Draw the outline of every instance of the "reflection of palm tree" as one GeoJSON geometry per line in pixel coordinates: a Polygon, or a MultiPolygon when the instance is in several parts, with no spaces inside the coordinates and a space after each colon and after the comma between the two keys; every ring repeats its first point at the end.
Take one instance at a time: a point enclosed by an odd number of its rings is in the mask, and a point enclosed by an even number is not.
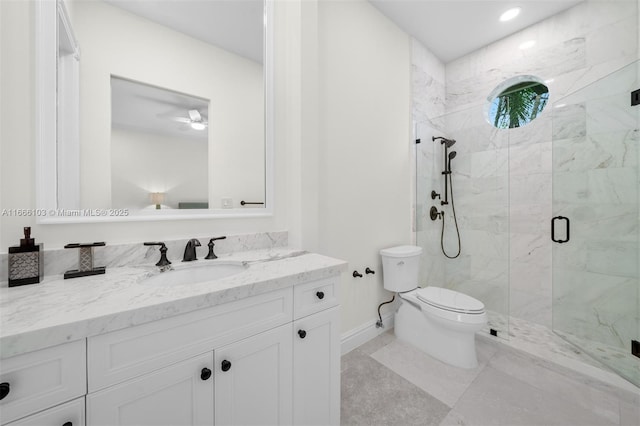
{"type": "Polygon", "coordinates": [[[524,82],[510,87],[501,93],[497,98],[498,102],[494,122],[494,126],[500,128],[513,128],[522,126],[535,119],[544,108],[548,99],[548,91],[547,87],[539,83],[533,82],[524,82]]]}

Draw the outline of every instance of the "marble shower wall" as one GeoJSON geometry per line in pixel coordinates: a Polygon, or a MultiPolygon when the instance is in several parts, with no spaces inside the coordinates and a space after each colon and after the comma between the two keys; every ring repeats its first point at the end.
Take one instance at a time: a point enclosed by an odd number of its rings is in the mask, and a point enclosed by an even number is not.
{"type": "Polygon", "coordinates": [[[433,54],[416,40],[412,39],[412,116],[414,124],[414,136],[421,139],[421,143],[416,145],[415,156],[416,195],[414,199],[415,206],[414,211],[415,217],[413,222],[416,239],[416,244],[423,248],[421,267],[421,283],[443,283],[445,278],[444,259],[440,251],[439,238],[439,231],[433,224],[429,218],[429,209],[433,203],[429,195],[432,189],[440,189],[440,171],[436,169],[436,162],[434,145],[431,141],[431,136],[444,134],[444,123],[442,117],[445,112],[445,67],[433,54]]]}
{"type": "MultiPolygon", "coordinates": [[[[477,131],[477,125],[482,119],[487,96],[498,84],[511,77],[524,74],[535,75],[546,81],[550,91],[549,105],[568,94],[578,90],[636,60],[638,56],[638,1],[587,1],[446,65],[446,116],[470,115],[450,120],[453,127],[446,126],[446,132],[457,139],[458,168],[468,161],[477,164],[470,180],[481,191],[478,180],[484,175],[490,179],[492,168],[505,163],[508,168],[508,230],[502,229],[498,225],[486,227],[476,238],[469,230],[464,238],[471,241],[470,249],[474,247],[475,239],[490,252],[494,252],[495,240],[501,241],[502,232],[509,232],[507,260],[509,273],[508,302],[510,315],[551,327],[552,307],[551,247],[549,223],[551,212],[552,120],[550,106],[532,123],[521,128],[497,131],[507,136],[498,136],[477,131]],[[529,40],[536,40],[536,46],[527,50],[519,50],[518,45],[529,40]],[[476,150],[476,159],[464,159],[465,153],[476,150]],[[482,171],[481,156],[492,160],[482,171]]],[[[483,270],[489,277],[493,268],[491,262],[483,262],[482,254],[467,252],[470,263],[487,265],[473,270],[474,275],[483,270]]],[[[460,206],[460,215],[489,215],[481,201],[471,201],[465,206],[466,214],[460,206]]],[[[447,286],[464,289],[470,282],[467,275],[457,273],[446,277],[447,286]]],[[[496,205],[499,213],[502,206],[496,205]]]]}

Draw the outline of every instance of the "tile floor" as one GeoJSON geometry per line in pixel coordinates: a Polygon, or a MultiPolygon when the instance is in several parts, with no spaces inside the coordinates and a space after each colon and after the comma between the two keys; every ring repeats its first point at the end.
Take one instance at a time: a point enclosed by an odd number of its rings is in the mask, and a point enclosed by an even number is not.
{"type": "Polygon", "coordinates": [[[389,331],[342,356],[342,404],[341,421],[343,425],[542,425],[640,425],[640,390],[631,392],[520,351],[480,335],[476,338],[479,366],[475,369],[467,370],[449,366],[396,339],[393,331],[389,331]]]}

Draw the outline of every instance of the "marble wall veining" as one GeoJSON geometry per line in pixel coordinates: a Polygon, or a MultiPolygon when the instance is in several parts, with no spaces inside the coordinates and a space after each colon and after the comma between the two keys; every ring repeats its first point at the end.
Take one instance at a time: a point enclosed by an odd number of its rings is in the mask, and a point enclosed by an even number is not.
{"type": "MultiPolygon", "coordinates": [[[[94,265],[110,268],[149,265],[154,264],[160,259],[159,246],[144,246],[142,242],[133,244],[119,244],[109,245],[107,240],[107,246],[94,248],[94,265]]],[[[228,235],[225,240],[219,240],[215,242],[214,250],[217,255],[246,251],[284,247],[288,246],[288,231],[283,231],[261,233],[228,235]]],[[[69,270],[78,269],[78,249],[53,249],[47,250],[45,246],[44,263],[45,276],[52,275],[60,275],[69,270]]],[[[188,239],[180,239],[178,240],[162,240],[168,248],[167,257],[171,262],[181,262],[188,239]]],[[[0,254],[0,286],[7,286],[7,254],[0,254]]],[[[211,238],[220,236],[218,235],[196,237],[201,242],[201,246],[196,249],[198,258],[202,259],[208,252],[207,244],[211,238]]]]}
{"type": "MultiPolygon", "coordinates": [[[[445,101],[441,101],[439,87],[427,86],[428,76],[442,76],[442,69],[422,60],[420,48],[413,48],[413,117],[423,132],[439,132],[458,141],[453,148],[458,154],[453,163],[453,179],[456,195],[456,206],[463,244],[462,256],[451,263],[439,253],[439,232],[428,217],[428,210],[433,200],[426,194],[417,194],[417,200],[424,199],[425,205],[416,205],[418,241],[423,238],[429,241],[425,250],[426,278],[478,296],[490,308],[549,327],[552,327],[552,249],[549,221],[552,216],[552,156],[557,156],[561,169],[574,167],[575,163],[560,160],[558,156],[572,156],[561,144],[567,138],[586,138],[589,148],[577,152],[584,162],[596,167],[591,175],[628,173],[607,166],[628,162],[636,156],[632,151],[633,138],[620,135],[621,144],[612,152],[603,149],[601,135],[586,128],[607,122],[606,106],[591,106],[590,113],[595,112],[599,120],[583,120],[588,112],[579,104],[560,112],[552,111],[552,103],[637,60],[639,51],[638,28],[639,13],[637,0],[607,1],[589,0],[445,65],[445,101]],[[487,98],[494,88],[508,78],[523,74],[534,75],[544,80],[550,91],[549,105],[535,121],[521,128],[498,130],[487,124],[485,117],[487,98]],[[567,126],[553,128],[552,121],[565,114],[567,126]],[[534,47],[521,51],[518,46],[527,40],[536,40],[534,47]],[[431,110],[424,106],[427,102],[435,102],[431,110]]],[[[442,188],[440,149],[429,142],[418,149],[418,162],[435,166],[417,172],[419,188],[442,188]]],[[[595,192],[635,202],[637,194],[611,192],[604,182],[595,192]]],[[[631,269],[603,259],[598,263],[591,259],[589,268],[602,270],[610,267],[623,270],[631,269]]],[[[570,196],[578,201],[590,195],[576,185],[570,196]]]]}

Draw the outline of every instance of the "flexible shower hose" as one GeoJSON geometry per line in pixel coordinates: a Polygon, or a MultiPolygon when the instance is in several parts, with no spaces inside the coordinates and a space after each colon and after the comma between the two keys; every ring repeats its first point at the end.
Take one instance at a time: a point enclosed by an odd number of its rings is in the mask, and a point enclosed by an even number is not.
{"type": "Polygon", "coordinates": [[[444,232],[445,226],[444,213],[442,216],[441,244],[441,248],[443,253],[447,258],[451,259],[455,259],[460,255],[461,251],[461,245],[460,234],[455,210],[453,189],[452,182],[451,173],[448,174],[449,182],[449,186],[451,197],[451,204],[456,231],[458,244],[458,250],[456,255],[450,256],[446,251],[444,245],[444,232]]]}

